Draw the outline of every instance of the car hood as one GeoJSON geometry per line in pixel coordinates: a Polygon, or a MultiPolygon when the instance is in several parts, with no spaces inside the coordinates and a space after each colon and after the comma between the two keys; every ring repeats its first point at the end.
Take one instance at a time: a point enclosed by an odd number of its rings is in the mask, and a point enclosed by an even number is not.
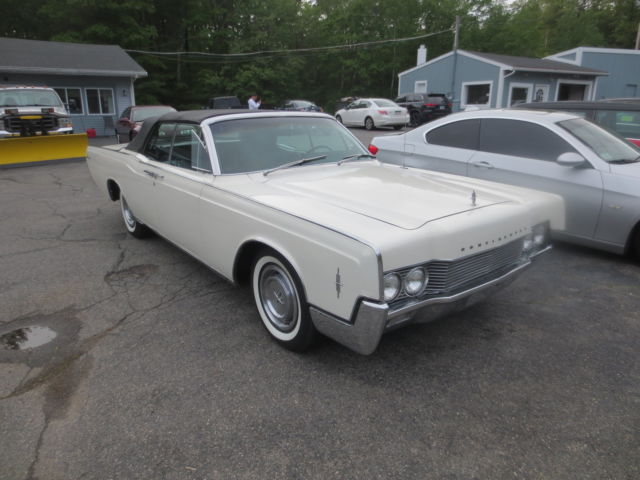
{"type": "Polygon", "coordinates": [[[266,177],[261,174],[252,174],[253,185],[240,187],[237,192],[259,202],[311,220],[319,210],[346,211],[408,230],[416,229],[434,220],[514,200],[509,196],[494,192],[484,185],[475,184],[469,179],[373,162],[355,162],[339,166],[335,164],[299,167],[273,172],[266,177]]]}

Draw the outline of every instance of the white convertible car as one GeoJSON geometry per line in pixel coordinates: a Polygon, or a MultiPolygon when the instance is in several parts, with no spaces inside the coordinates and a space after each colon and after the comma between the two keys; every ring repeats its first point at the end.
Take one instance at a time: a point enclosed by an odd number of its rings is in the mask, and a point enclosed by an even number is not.
{"type": "Polygon", "coordinates": [[[547,230],[563,228],[565,211],[560,197],[521,188],[377,162],[348,130],[329,116],[321,113],[212,111],[174,112],[145,122],[142,131],[130,144],[88,149],[88,165],[95,181],[113,201],[119,201],[126,229],[138,238],[154,230],[235,284],[248,283],[252,287],[259,316],[270,335],[286,348],[301,351],[308,347],[319,332],[362,354],[372,354],[384,332],[414,322],[427,321],[468,306],[510,281],[531,264],[534,256],[548,249],[547,230]]]}

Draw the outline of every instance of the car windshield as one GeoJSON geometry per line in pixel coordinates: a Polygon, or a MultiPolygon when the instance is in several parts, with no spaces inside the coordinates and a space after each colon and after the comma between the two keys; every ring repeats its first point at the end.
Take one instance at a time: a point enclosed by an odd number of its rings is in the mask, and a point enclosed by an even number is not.
{"type": "Polygon", "coordinates": [[[315,105],[311,102],[303,100],[297,100],[299,101],[294,101],[294,105],[299,108],[307,108],[312,106],[315,105]]]}
{"type": "Polygon", "coordinates": [[[220,168],[221,174],[247,173],[267,170],[302,159],[324,156],[308,164],[312,164],[338,162],[348,155],[367,154],[366,149],[353,136],[334,120],[329,118],[292,117],[267,117],[226,120],[212,123],[210,127],[220,168]]]}
{"type": "Polygon", "coordinates": [[[636,160],[640,154],[640,150],[631,144],[615,134],[586,120],[579,118],[557,122],[560,126],[569,132],[592,150],[603,160],[607,162],[631,162],[636,160]]]}
{"type": "Polygon", "coordinates": [[[376,99],[375,102],[379,107],[398,107],[398,105],[392,101],[384,99],[376,99]]]}
{"type": "Polygon", "coordinates": [[[138,122],[144,121],[148,118],[165,114],[170,112],[175,111],[172,107],[164,106],[155,106],[153,107],[136,108],[132,110],[132,116],[131,121],[138,122]]]}
{"type": "Polygon", "coordinates": [[[63,107],[61,100],[55,92],[51,90],[41,89],[4,89],[0,91],[0,107],[15,107],[32,106],[55,107],[63,107]]]}

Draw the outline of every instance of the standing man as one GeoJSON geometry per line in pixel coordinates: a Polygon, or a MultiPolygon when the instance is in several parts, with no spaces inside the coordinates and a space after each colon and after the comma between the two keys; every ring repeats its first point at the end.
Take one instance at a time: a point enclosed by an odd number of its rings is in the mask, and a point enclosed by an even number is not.
{"type": "Polygon", "coordinates": [[[248,106],[249,110],[257,110],[260,108],[261,102],[257,94],[252,94],[254,95],[251,95],[248,101],[248,106]]]}

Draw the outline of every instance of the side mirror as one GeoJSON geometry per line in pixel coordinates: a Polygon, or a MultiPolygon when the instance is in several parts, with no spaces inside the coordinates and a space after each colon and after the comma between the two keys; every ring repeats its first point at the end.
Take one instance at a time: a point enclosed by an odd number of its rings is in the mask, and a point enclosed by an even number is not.
{"type": "Polygon", "coordinates": [[[556,161],[559,165],[567,167],[576,167],[584,165],[586,162],[585,158],[579,154],[574,152],[566,152],[560,155],[559,155],[556,161]]]}

